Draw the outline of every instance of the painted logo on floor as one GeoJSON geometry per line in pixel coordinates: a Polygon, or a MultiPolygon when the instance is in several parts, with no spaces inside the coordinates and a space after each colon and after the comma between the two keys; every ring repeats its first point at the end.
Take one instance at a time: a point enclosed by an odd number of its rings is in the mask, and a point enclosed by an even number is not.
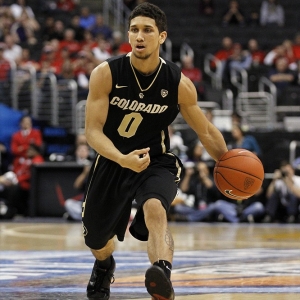
{"type": "MultiPolygon", "coordinates": [[[[173,265],[172,279],[175,291],[178,294],[223,293],[227,290],[231,293],[259,293],[263,292],[274,293],[300,293],[300,261],[298,249],[229,249],[227,250],[195,251],[180,251],[175,253],[173,265]]],[[[25,287],[27,292],[37,290],[42,293],[61,292],[84,293],[90,274],[93,265],[94,259],[89,251],[1,251],[0,256],[0,288],[2,292],[23,292],[25,287]]],[[[115,256],[117,267],[115,274],[116,279],[111,292],[128,294],[139,293],[146,293],[144,285],[144,272],[150,264],[146,252],[130,252],[116,251],[115,256]]]]}

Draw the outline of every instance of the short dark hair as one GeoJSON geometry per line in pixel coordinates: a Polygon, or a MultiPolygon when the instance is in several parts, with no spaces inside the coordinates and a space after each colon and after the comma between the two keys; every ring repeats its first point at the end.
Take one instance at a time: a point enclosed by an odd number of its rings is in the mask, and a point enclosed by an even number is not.
{"type": "Polygon", "coordinates": [[[133,18],[140,16],[148,17],[155,20],[156,26],[158,27],[159,33],[160,33],[167,30],[167,19],[165,13],[157,6],[147,2],[144,2],[134,8],[129,17],[128,24],[128,28],[130,27],[130,23],[133,18]]]}

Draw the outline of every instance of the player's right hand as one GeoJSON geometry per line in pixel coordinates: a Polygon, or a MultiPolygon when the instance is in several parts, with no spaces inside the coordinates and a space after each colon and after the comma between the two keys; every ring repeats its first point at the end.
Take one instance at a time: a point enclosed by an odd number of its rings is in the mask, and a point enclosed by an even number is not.
{"type": "Polygon", "coordinates": [[[124,156],[122,160],[121,166],[125,168],[128,168],[138,173],[142,172],[143,171],[149,166],[150,162],[150,157],[149,153],[150,147],[138,150],[135,150],[124,156]]]}

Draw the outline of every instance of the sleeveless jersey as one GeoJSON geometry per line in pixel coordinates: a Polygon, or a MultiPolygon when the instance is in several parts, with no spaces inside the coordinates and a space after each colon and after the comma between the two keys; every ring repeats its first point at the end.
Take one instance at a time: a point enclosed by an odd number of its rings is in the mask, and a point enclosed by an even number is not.
{"type": "Polygon", "coordinates": [[[150,156],[158,155],[167,152],[170,146],[168,131],[168,126],[173,122],[179,111],[178,100],[178,88],[181,76],[181,72],[178,66],[171,62],[161,59],[161,68],[156,70],[152,75],[145,76],[134,70],[142,89],[146,89],[151,85],[149,89],[142,92],[135,77],[130,61],[130,52],[129,54],[111,58],[107,60],[112,74],[112,89],[109,95],[109,105],[108,114],[103,131],[109,137],[122,154],[127,154],[133,150],[150,147],[150,156]]]}

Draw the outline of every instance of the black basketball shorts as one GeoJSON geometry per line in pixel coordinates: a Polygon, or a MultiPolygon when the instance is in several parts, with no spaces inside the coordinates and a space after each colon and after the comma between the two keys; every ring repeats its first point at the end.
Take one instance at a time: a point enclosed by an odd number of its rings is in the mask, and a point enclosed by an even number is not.
{"type": "Polygon", "coordinates": [[[130,233],[136,238],[143,241],[147,241],[148,237],[148,231],[145,224],[143,210],[142,208],[145,201],[151,198],[159,199],[166,210],[168,210],[177,193],[177,184],[179,181],[182,165],[179,159],[171,153],[167,153],[151,158],[151,162],[148,168],[141,173],[137,173],[129,169],[124,168],[112,161],[98,155],[91,169],[88,180],[83,207],[82,217],[83,231],[86,245],[92,249],[100,249],[104,247],[108,241],[116,235],[119,241],[123,241],[128,224],[133,200],[137,201],[138,207],[136,215],[130,226],[130,233]]]}

